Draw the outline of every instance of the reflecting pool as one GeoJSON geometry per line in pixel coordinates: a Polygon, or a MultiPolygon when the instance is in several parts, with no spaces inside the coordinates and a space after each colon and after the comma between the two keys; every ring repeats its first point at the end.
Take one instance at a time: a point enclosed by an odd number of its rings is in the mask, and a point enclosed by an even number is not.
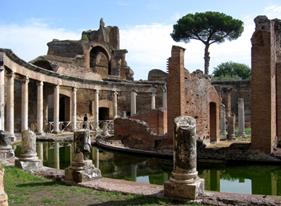
{"type": "MultiPolygon", "coordinates": [[[[213,191],[232,192],[250,194],[281,195],[281,166],[271,165],[241,165],[219,164],[215,163],[209,164],[199,162],[198,167],[199,176],[205,179],[205,189],[213,191]]],[[[101,171],[103,176],[112,178],[121,179],[145,183],[158,184],[162,184],[168,180],[172,167],[172,160],[147,157],[135,155],[131,155],[115,152],[111,152],[99,149],[94,147],[90,156],[94,163],[101,171]]],[[[61,144],[46,142],[37,144],[37,152],[40,157],[43,158],[43,164],[46,166],[63,169],[70,165],[71,159],[72,145],[68,143],[61,144]]],[[[16,156],[20,151],[19,145],[15,150],[16,156]]]]}

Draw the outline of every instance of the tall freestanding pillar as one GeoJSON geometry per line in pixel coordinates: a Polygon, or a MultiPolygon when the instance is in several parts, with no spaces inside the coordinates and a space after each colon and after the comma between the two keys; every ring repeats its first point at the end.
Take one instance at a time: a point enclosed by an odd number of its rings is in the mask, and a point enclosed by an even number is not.
{"type": "Polygon", "coordinates": [[[72,88],[72,107],[71,105],[72,111],[72,120],[71,118],[72,124],[72,129],[74,132],[77,128],[77,90],[76,88],[72,88]]]}
{"type": "Polygon", "coordinates": [[[196,137],[196,121],[193,117],[187,116],[181,116],[174,119],[174,144],[173,170],[170,177],[169,181],[164,184],[164,195],[172,197],[185,198],[194,200],[201,194],[204,192],[204,180],[199,178],[197,170],[197,160],[196,137]]]}
{"type": "Polygon", "coordinates": [[[29,79],[28,77],[24,77],[22,80],[21,91],[21,131],[29,130],[28,129],[28,89],[29,79]]]}
{"type": "Polygon", "coordinates": [[[95,119],[96,129],[100,128],[99,127],[99,91],[100,90],[96,89],[95,94],[95,119]]]}
{"type": "Polygon", "coordinates": [[[44,133],[43,128],[43,82],[41,81],[39,82],[37,82],[37,132],[38,134],[42,134],[44,133]]]}
{"type": "Polygon", "coordinates": [[[7,131],[10,132],[14,137],[14,73],[12,72],[6,76],[8,77],[7,80],[8,85],[7,98],[7,131]]]}
{"type": "Polygon", "coordinates": [[[242,98],[238,98],[238,122],[239,132],[239,136],[245,136],[245,120],[244,105],[244,99],[242,98]]]}
{"type": "Polygon", "coordinates": [[[5,130],[5,116],[4,112],[5,108],[5,81],[4,76],[5,78],[5,72],[3,64],[3,57],[0,53],[0,130],[5,130]]]}
{"type": "Polygon", "coordinates": [[[220,119],[220,123],[221,137],[224,138],[226,137],[226,117],[225,106],[226,105],[222,104],[221,105],[220,109],[221,107],[220,119]]]}
{"type": "Polygon", "coordinates": [[[113,93],[113,102],[114,106],[113,104],[114,108],[113,107],[114,110],[114,118],[117,118],[118,116],[118,93],[119,92],[115,91],[113,93]]]}
{"type": "Polygon", "coordinates": [[[166,85],[163,89],[162,104],[163,109],[164,111],[167,110],[167,90],[166,85]]]}
{"type": "Polygon", "coordinates": [[[60,131],[59,126],[59,103],[60,105],[59,100],[59,95],[60,91],[59,93],[60,86],[58,85],[56,85],[54,89],[54,132],[57,133],[60,131]]]}
{"type": "Polygon", "coordinates": [[[135,90],[132,90],[131,93],[131,116],[136,114],[136,98],[137,94],[135,90]]]}

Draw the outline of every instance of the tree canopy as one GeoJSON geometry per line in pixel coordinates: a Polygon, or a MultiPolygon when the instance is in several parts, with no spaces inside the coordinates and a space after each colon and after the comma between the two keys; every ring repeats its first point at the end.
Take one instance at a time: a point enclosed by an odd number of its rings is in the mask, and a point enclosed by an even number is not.
{"type": "Polygon", "coordinates": [[[214,43],[220,43],[225,41],[225,39],[230,41],[238,38],[242,33],[244,29],[243,27],[243,23],[241,20],[235,19],[223,13],[217,12],[208,11],[202,13],[188,14],[179,19],[173,27],[173,31],[170,36],[176,41],[183,41],[186,43],[193,39],[201,41],[205,46],[205,50],[204,57],[205,63],[204,67],[206,75],[209,71],[209,64],[210,60],[209,51],[209,46],[214,43]]]}
{"type": "Polygon", "coordinates": [[[213,72],[213,76],[215,80],[243,80],[250,79],[251,73],[249,66],[239,63],[229,61],[229,62],[222,63],[215,67],[213,72]]]}

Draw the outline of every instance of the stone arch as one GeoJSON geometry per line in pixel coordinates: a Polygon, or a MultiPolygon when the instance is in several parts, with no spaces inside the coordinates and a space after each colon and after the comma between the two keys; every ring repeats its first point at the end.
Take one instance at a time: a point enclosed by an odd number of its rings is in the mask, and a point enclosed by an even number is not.
{"type": "Polygon", "coordinates": [[[96,45],[91,48],[89,53],[90,57],[90,63],[89,61],[90,68],[94,69],[92,70],[99,73],[101,72],[108,75],[108,74],[112,74],[111,73],[110,55],[107,49],[100,45],[96,45]]]}
{"type": "Polygon", "coordinates": [[[33,64],[39,67],[49,70],[53,71],[53,68],[50,62],[46,60],[38,60],[34,62],[33,63],[33,64]]]}

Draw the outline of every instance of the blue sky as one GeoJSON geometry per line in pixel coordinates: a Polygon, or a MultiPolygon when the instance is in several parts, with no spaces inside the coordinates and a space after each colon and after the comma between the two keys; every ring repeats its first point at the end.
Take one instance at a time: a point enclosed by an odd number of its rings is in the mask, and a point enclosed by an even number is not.
{"type": "Polygon", "coordinates": [[[218,64],[222,62],[231,60],[243,63],[250,64],[250,38],[254,29],[253,18],[259,15],[263,14],[267,15],[271,18],[281,18],[281,4],[280,0],[238,0],[234,1],[226,0],[206,0],[202,1],[194,0],[107,0],[100,1],[94,0],[82,0],[78,1],[70,0],[47,0],[43,1],[37,0],[2,0],[1,4],[0,21],[0,47],[12,49],[18,56],[26,60],[31,60],[37,56],[45,54],[47,50],[46,43],[54,38],[61,39],[79,39],[82,30],[94,29],[98,28],[99,20],[103,16],[106,25],[117,25],[120,29],[121,47],[128,50],[127,61],[129,65],[135,72],[135,79],[146,79],[148,71],[153,68],[158,68],[166,71],[166,60],[170,55],[170,49],[173,44],[180,45],[186,48],[185,66],[190,70],[203,69],[203,46],[198,42],[191,42],[187,44],[173,42],[169,35],[172,30],[172,25],[182,16],[188,13],[204,11],[219,11],[240,19],[244,22],[245,30],[242,36],[237,40],[217,45],[212,45],[210,52],[211,54],[211,69],[218,64]]]}

